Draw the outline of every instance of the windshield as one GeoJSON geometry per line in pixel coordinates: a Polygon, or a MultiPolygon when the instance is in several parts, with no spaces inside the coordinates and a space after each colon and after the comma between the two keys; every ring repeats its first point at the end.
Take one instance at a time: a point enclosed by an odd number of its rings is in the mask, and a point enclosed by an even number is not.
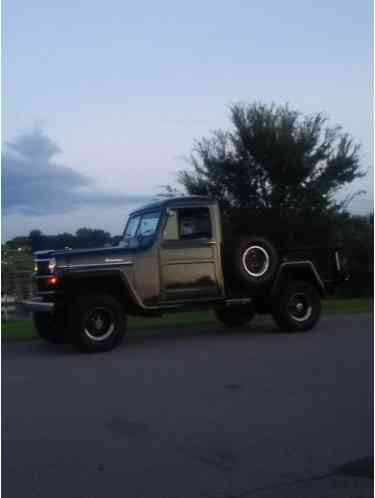
{"type": "Polygon", "coordinates": [[[160,217],[160,211],[157,211],[130,217],[126,226],[123,238],[120,243],[123,247],[132,248],[144,248],[151,244],[157,228],[160,217]]]}

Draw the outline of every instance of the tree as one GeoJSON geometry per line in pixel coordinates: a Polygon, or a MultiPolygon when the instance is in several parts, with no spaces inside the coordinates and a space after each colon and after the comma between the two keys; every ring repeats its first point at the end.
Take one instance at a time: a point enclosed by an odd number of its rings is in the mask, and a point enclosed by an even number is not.
{"type": "Polygon", "coordinates": [[[255,104],[238,104],[231,107],[230,112],[232,129],[228,131],[217,130],[209,137],[196,142],[191,157],[192,169],[181,171],[177,180],[191,195],[209,195],[219,200],[227,224],[242,230],[240,225],[252,223],[252,231],[272,233],[278,239],[285,237],[285,229],[289,227],[289,239],[306,238],[306,223],[313,223],[317,228],[325,230],[332,214],[339,212],[350,202],[351,197],[340,203],[335,200],[335,194],[354,180],[364,175],[360,168],[359,147],[348,134],[343,132],[341,128],[328,126],[328,118],[321,113],[306,117],[287,106],[255,104]]]}
{"type": "Polygon", "coordinates": [[[104,246],[106,244],[110,243],[111,237],[109,233],[103,230],[99,229],[92,229],[84,227],[77,230],[76,233],[77,242],[78,246],[83,248],[98,247],[104,246]]]}
{"type": "Polygon", "coordinates": [[[36,251],[45,249],[45,243],[46,239],[45,237],[40,230],[34,230],[30,231],[29,235],[29,239],[31,244],[32,251],[34,252],[36,251]]]}
{"type": "Polygon", "coordinates": [[[63,232],[55,236],[53,236],[53,247],[56,249],[65,249],[66,247],[73,248],[76,246],[76,237],[70,233],[63,232]]]}
{"type": "Polygon", "coordinates": [[[10,249],[17,249],[20,247],[24,248],[30,251],[31,247],[31,243],[29,237],[27,236],[18,236],[9,241],[6,242],[6,247],[10,249]]]}

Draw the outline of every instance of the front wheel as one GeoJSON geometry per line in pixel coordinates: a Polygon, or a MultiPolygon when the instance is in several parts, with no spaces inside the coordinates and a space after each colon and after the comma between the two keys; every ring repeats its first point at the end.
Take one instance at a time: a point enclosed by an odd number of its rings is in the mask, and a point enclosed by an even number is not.
{"type": "Polygon", "coordinates": [[[320,297],[316,287],[308,282],[298,281],[288,283],[275,299],[272,312],[274,320],[281,330],[292,332],[304,332],[313,328],[319,319],[321,311],[321,306],[320,297]]]}
{"type": "Polygon", "coordinates": [[[96,293],[80,297],[78,299],[72,307],[70,317],[71,334],[73,343],[82,351],[89,352],[97,352],[106,351],[112,349],[123,339],[126,329],[126,317],[120,303],[109,294],[101,293],[96,293]]]}

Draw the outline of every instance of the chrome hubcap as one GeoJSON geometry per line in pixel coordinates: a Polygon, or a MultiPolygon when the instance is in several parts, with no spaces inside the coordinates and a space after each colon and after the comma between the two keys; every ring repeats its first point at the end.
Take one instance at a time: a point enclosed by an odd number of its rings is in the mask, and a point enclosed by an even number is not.
{"type": "Polygon", "coordinates": [[[306,320],[311,317],[312,311],[312,307],[310,302],[308,298],[305,294],[300,293],[292,295],[288,302],[288,310],[290,315],[292,319],[298,322],[302,322],[306,320]]]}
{"type": "Polygon", "coordinates": [[[104,340],[110,336],[113,332],[115,327],[113,315],[111,310],[106,308],[97,307],[97,308],[90,310],[85,319],[84,324],[84,332],[91,340],[96,341],[100,341],[104,340]]]}
{"type": "Polygon", "coordinates": [[[259,246],[251,246],[247,248],[243,254],[242,259],[243,266],[245,270],[249,275],[253,277],[258,278],[262,276],[268,271],[270,263],[270,259],[268,253],[263,247],[259,246]]]}

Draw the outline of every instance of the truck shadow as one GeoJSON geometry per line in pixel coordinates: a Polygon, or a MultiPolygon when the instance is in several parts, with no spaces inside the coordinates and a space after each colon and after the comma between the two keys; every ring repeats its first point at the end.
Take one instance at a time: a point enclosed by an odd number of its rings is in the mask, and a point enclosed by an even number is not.
{"type": "Polygon", "coordinates": [[[262,323],[254,323],[254,324],[231,328],[218,324],[206,324],[189,326],[185,325],[178,325],[155,329],[132,329],[129,327],[127,334],[127,340],[140,337],[140,336],[150,338],[155,337],[169,339],[167,338],[197,337],[204,336],[208,337],[214,335],[222,337],[259,335],[270,334],[276,334],[280,333],[279,329],[270,321],[262,323]]]}
{"type": "Polygon", "coordinates": [[[153,347],[154,345],[182,343],[185,341],[199,341],[203,340],[208,341],[235,341],[246,342],[262,338],[273,340],[278,337],[287,335],[290,336],[293,334],[282,333],[273,322],[270,320],[245,326],[230,328],[216,324],[204,325],[199,326],[197,325],[190,327],[186,326],[173,328],[171,327],[161,329],[143,330],[129,330],[125,339],[119,348],[121,350],[128,348],[135,349],[139,347],[153,347]]]}

